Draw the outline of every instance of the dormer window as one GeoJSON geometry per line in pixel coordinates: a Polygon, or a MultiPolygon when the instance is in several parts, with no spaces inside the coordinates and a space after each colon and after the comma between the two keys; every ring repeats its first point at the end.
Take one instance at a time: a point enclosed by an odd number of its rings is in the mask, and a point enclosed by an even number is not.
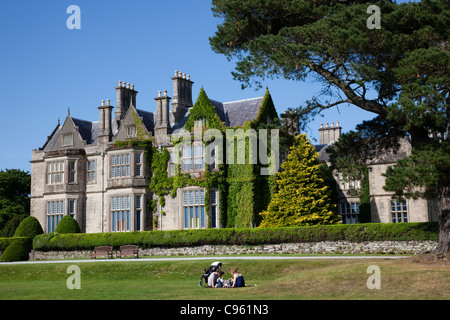
{"type": "Polygon", "coordinates": [[[73,133],[68,133],[70,134],[63,134],[63,146],[73,146],[73,133]]]}

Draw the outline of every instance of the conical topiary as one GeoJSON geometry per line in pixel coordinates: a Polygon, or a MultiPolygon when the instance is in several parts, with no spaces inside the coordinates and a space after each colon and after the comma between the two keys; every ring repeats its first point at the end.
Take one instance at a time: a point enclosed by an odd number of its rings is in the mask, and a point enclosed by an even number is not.
{"type": "Polygon", "coordinates": [[[19,225],[14,235],[16,237],[26,237],[33,238],[37,235],[45,233],[44,232],[39,222],[35,217],[30,216],[26,218],[25,218],[19,225]]]}
{"type": "Polygon", "coordinates": [[[77,221],[72,217],[69,215],[65,215],[59,222],[56,228],[55,232],[58,233],[81,233],[81,230],[77,221]]]}

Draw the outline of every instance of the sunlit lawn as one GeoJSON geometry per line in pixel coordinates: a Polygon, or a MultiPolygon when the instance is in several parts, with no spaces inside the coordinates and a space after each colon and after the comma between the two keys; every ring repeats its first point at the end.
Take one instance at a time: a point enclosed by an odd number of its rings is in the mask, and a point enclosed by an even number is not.
{"type": "Polygon", "coordinates": [[[230,277],[229,271],[232,265],[238,267],[243,274],[249,287],[236,289],[215,289],[199,288],[198,281],[204,268],[208,268],[210,261],[175,261],[89,262],[77,263],[81,271],[81,289],[67,289],[66,281],[71,274],[67,273],[67,267],[74,263],[42,264],[26,264],[14,265],[0,264],[0,299],[78,299],[91,300],[96,299],[119,300],[125,299],[164,300],[190,300],[233,299],[238,300],[261,299],[400,299],[450,299],[450,265],[420,264],[406,259],[319,260],[224,260],[225,278],[230,277]],[[371,265],[378,265],[381,271],[381,289],[368,289],[366,283],[369,276],[366,269],[371,265]]]}

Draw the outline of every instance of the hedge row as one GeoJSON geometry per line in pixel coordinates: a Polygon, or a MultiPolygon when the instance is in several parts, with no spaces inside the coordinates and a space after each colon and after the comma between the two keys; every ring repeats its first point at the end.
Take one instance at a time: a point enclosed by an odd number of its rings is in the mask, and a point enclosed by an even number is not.
{"type": "Polygon", "coordinates": [[[0,240],[0,251],[4,251],[16,238],[10,237],[1,237],[0,240]]]}
{"type": "Polygon", "coordinates": [[[134,244],[142,248],[161,247],[177,247],[207,245],[255,245],[285,243],[329,241],[344,241],[355,242],[391,240],[389,241],[438,240],[438,225],[435,221],[425,223],[406,223],[392,224],[380,223],[348,225],[334,225],[303,227],[275,228],[236,228],[214,229],[133,232],[121,233],[63,234],[50,233],[36,236],[33,241],[33,249],[39,251],[63,251],[90,250],[98,246],[112,246],[117,250],[121,245],[134,244]]]}
{"type": "Polygon", "coordinates": [[[0,238],[0,251],[4,251],[3,252],[0,258],[0,262],[23,261],[29,260],[29,253],[32,248],[32,238],[28,237],[12,237],[10,238],[0,238]]]}

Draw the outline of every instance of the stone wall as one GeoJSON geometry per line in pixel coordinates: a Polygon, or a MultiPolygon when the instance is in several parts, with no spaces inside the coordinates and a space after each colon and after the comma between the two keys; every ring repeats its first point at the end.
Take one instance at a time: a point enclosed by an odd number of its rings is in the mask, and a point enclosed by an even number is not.
{"type": "MultiPolygon", "coordinates": [[[[232,254],[236,255],[255,254],[419,254],[431,252],[435,249],[437,242],[433,241],[375,241],[371,242],[355,243],[344,241],[331,242],[323,241],[325,242],[301,243],[290,243],[252,246],[240,245],[209,245],[188,247],[170,248],[160,248],[140,249],[140,257],[149,256],[181,256],[204,255],[228,255],[232,254]]],[[[79,259],[90,258],[90,251],[52,251],[46,252],[34,251],[34,259],[39,260],[62,259],[79,259]]]]}

